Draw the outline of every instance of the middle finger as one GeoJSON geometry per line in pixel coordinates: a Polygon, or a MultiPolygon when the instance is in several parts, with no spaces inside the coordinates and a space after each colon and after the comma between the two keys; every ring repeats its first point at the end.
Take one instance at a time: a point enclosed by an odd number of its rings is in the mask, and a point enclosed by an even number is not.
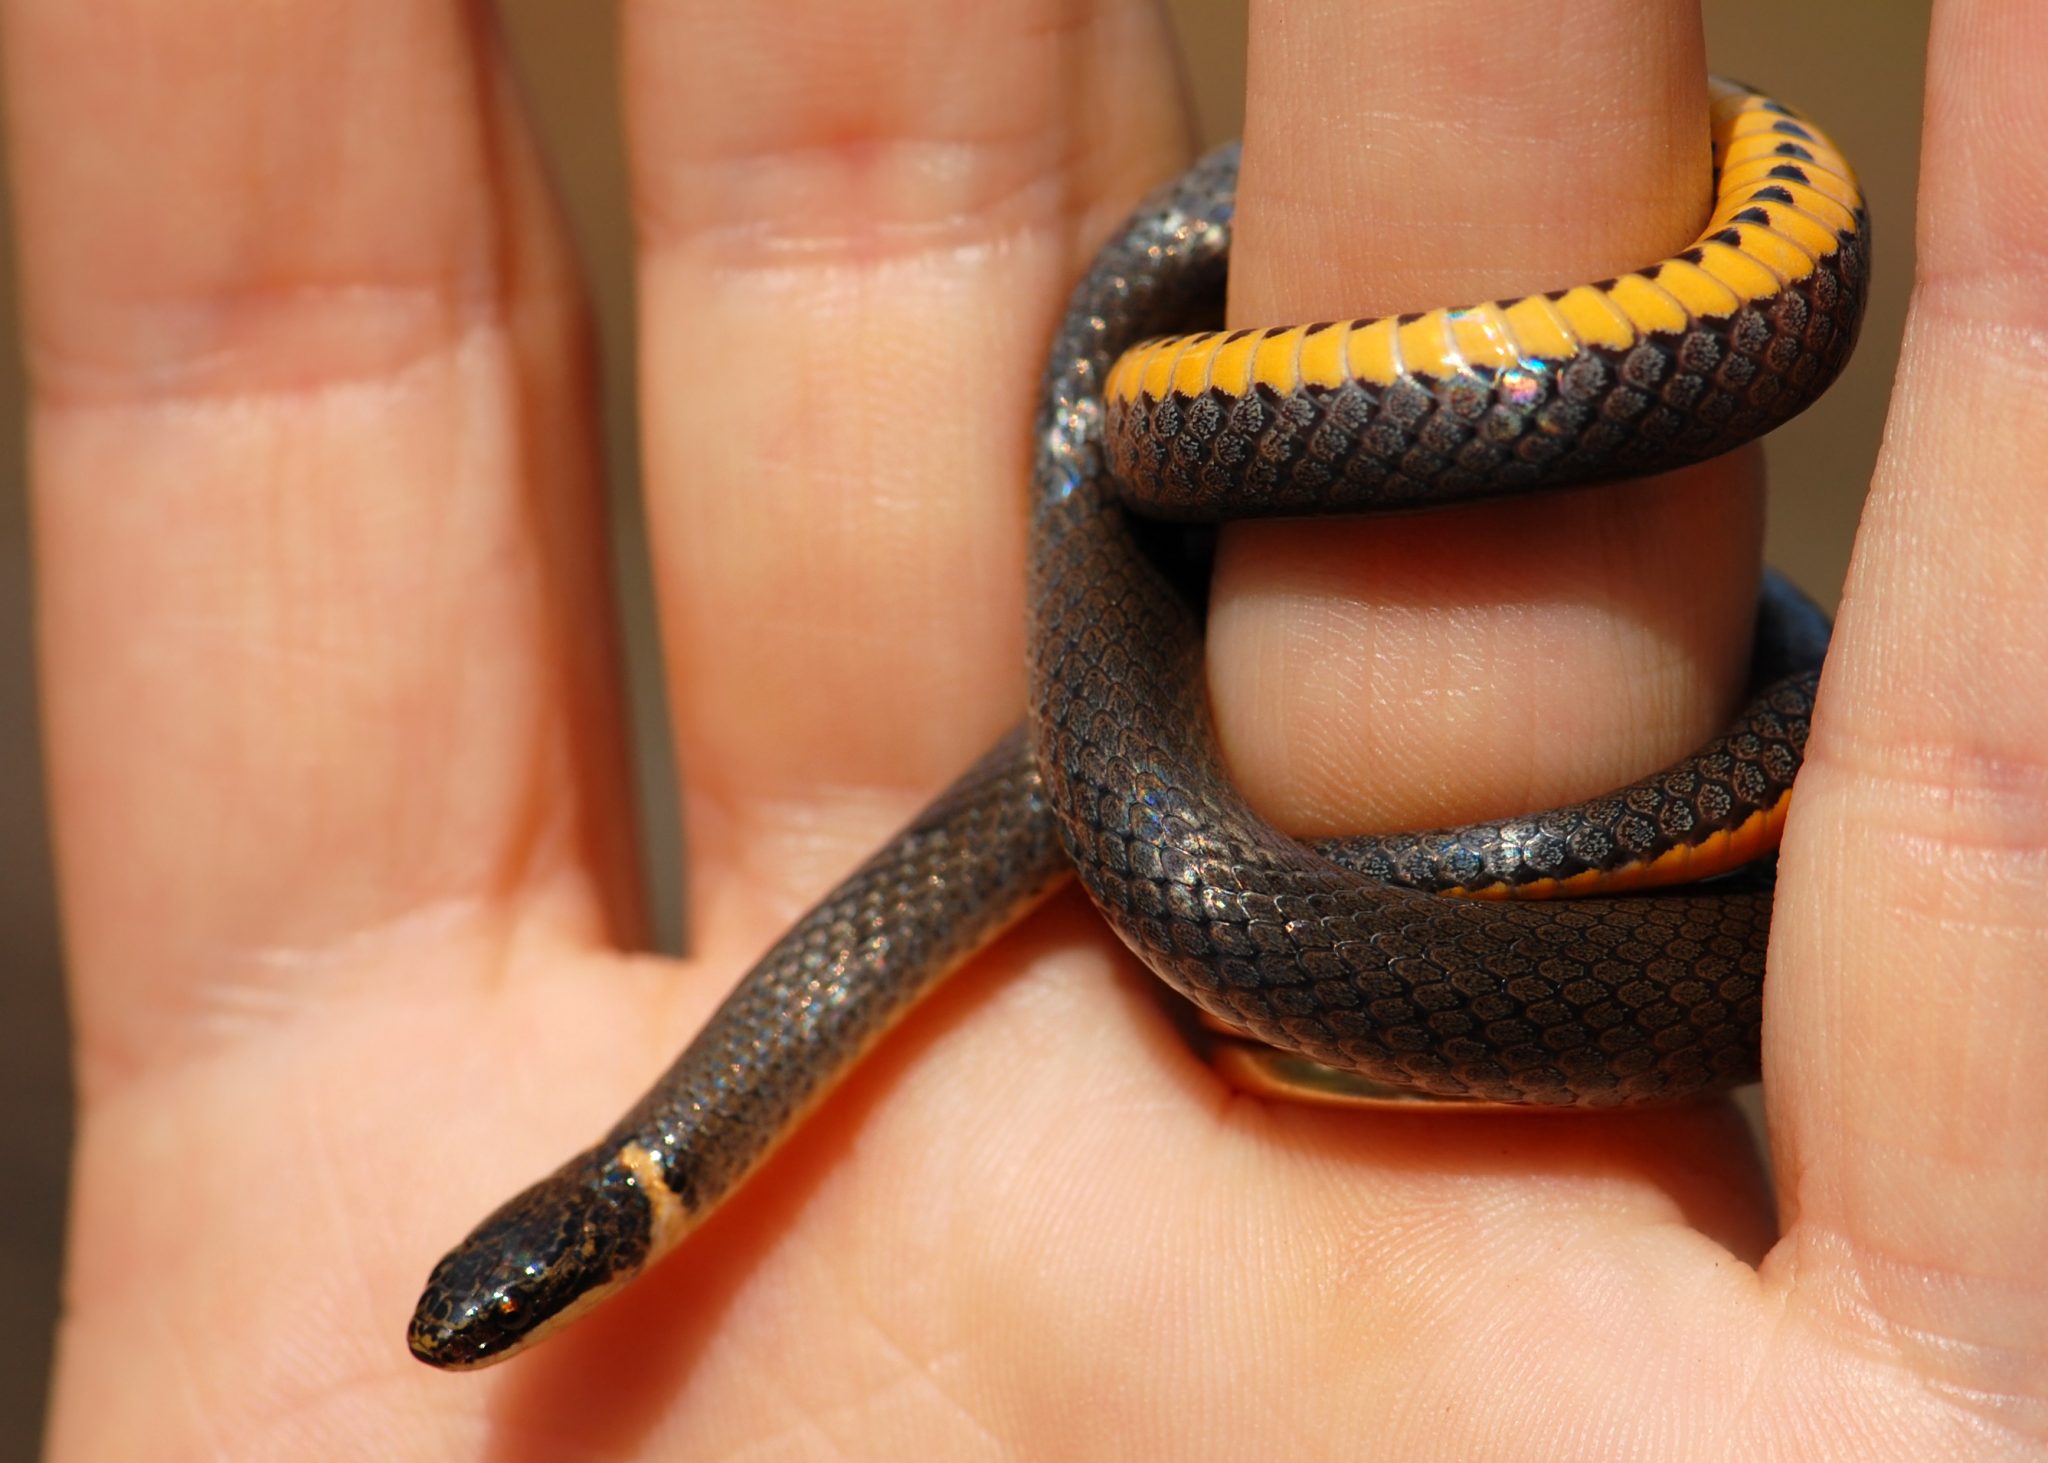
{"type": "MultiPolygon", "coordinates": [[[[1297,833],[1365,831],[1514,814],[1600,793],[1696,747],[1728,711],[1744,680],[1762,526],[1761,479],[1754,450],[1656,479],[1408,518],[1243,526],[1228,533],[1220,552],[1209,660],[1220,732],[1235,775],[1255,803],[1297,833]]],[[[1475,8],[1447,0],[1368,7],[1312,0],[1254,7],[1249,115],[1230,324],[1243,327],[1425,309],[1578,284],[1639,267],[1685,246],[1706,216],[1710,188],[1703,42],[1696,0],[1475,8]]]]}

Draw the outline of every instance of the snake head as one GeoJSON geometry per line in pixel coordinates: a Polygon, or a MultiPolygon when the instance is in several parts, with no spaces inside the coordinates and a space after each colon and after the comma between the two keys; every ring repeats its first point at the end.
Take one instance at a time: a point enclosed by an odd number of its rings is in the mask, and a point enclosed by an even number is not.
{"type": "Polygon", "coordinates": [[[472,1369],[502,1360],[571,1319],[638,1272],[651,1255],[654,1219],[666,1192],[650,1194],[646,1165],[604,1150],[589,1150],[495,1210],[433,1269],[410,1323],[407,1341],[414,1355],[431,1365],[452,1370],[472,1369]]]}

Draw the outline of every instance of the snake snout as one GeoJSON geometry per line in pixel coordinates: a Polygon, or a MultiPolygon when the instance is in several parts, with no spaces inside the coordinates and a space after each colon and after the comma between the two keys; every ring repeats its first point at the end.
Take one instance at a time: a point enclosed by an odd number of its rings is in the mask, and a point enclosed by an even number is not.
{"type": "Polygon", "coordinates": [[[650,1205],[632,1178],[596,1150],[581,1155],[494,1211],[433,1269],[408,1328],[408,1346],[419,1360],[447,1370],[471,1369],[503,1360],[563,1323],[637,1272],[647,1255],[650,1231],[650,1205]]]}

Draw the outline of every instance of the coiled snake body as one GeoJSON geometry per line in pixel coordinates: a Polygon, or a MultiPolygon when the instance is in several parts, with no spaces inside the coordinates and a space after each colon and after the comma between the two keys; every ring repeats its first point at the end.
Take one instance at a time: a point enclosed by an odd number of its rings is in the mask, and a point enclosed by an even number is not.
{"type": "Polygon", "coordinates": [[[1410,509],[1657,471],[1723,453],[1797,413],[1833,380],[1853,344],[1866,288],[1868,223],[1847,163],[1806,121],[1745,87],[1713,85],[1716,202],[1705,232],[1684,254],[1621,278],[1524,299],[1380,320],[1157,339],[1220,303],[1236,177],[1235,149],[1216,152],[1140,208],[1075,290],[1051,352],[1034,462],[1029,717],[773,946],[660,1081],[600,1142],[495,1211],[433,1271],[408,1333],[414,1354],[440,1367],[475,1367],[505,1357],[629,1280],[717,1205],[912,1002],[1073,872],[1128,945],[1226,1032],[1220,1061],[1243,1080],[1299,1094],[1338,1072],[1394,1092],[1505,1103],[1603,1105],[1683,1097],[1754,1077],[1771,893],[1767,869],[1673,893],[1627,892],[1716,873],[1771,851],[1797,767],[1827,632],[1811,608],[1773,581],[1760,608],[1752,698],[1723,737],[1667,771],[1583,805],[1469,828],[1302,845],[1252,815],[1222,773],[1203,694],[1199,619],[1147,546],[1149,520],[1410,509]]]}

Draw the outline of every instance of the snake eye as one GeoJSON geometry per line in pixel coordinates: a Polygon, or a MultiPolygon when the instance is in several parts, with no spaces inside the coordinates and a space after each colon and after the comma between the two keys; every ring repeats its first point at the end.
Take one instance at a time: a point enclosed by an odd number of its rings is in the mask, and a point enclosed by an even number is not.
{"type": "Polygon", "coordinates": [[[557,1321],[579,1309],[578,1303],[637,1269],[646,1251],[648,1209],[644,1196],[630,1186],[611,1182],[609,1162],[595,1152],[582,1155],[495,1211],[435,1268],[417,1305],[408,1333],[409,1348],[422,1360],[441,1368],[466,1369],[494,1362],[517,1352],[557,1321]]]}

